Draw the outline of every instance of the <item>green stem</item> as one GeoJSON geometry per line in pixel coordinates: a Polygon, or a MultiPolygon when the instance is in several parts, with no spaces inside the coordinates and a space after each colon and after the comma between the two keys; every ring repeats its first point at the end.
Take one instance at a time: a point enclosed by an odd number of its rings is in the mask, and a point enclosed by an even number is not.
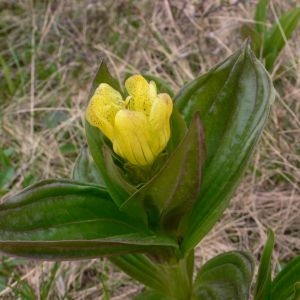
{"type": "Polygon", "coordinates": [[[158,263],[151,260],[144,255],[138,254],[134,254],[115,257],[110,259],[115,264],[132,277],[138,281],[151,288],[164,294],[170,300],[191,300],[192,282],[194,263],[194,256],[193,252],[191,254],[181,259],[167,263],[158,263]]]}
{"type": "Polygon", "coordinates": [[[193,257],[191,258],[190,256],[179,260],[176,264],[168,265],[162,265],[162,269],[165,276],[164,281],[165,279],[165,294],[171,298],[169,299],[184,300],[191,300],[192,284],[193,257]]]}

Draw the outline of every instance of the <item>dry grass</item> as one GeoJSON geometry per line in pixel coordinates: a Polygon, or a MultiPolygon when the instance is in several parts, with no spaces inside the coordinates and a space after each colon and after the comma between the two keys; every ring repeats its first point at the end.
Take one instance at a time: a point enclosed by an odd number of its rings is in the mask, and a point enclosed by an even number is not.
{"type": "MultiPolygon", "coordinates": [[[[14,150],[12,157],[15,173],[8,185],[13,192],[38,179],[54,177],[68,177],[78,150],[85,141],[82,114],[85,107],[88,89],[101,57],[106,58],[113,72],[122,80],[128,72],[146,71],[165,79],[175,91],[186,81],[205,71],[240,47],[243,42],[240,33],[241,25],[251,21],[256,1],[182,1],[176,0],[144,1],[92,1],[34,1],[2,1],[0,3],[0,56],[6,62],[0,73],[0,126],[1,147],[14,150]]],[[[277,95],[266,130],[245,177],[223,218],[200,245],[197,254],[199,262],[205,261],[217,253],[231,249],[248,249],[258,258],[266,238],[266,228],[270,227],[275,230],[277,241],[274,257],[276,262],[286,261],[300,252],[300,194],[299,190],[300,170],[300,59],[299,28],[276,63],[273,77],[277,85],[277,95]]],[[[86,299],[105,298],[103,291],[108,290],[113,299],[129,299],[141,289],[125,275],[119,272],[105,260],[68,262],[60,264],[50,299],[86,299]]],[[[42,278],[49,276],[53,263],[32,262],[18,267],[20,273],[33,289],[38,300],[42,278]]],[[[270,20],[274,20],[276,14],[296,6],[297,0],[284,1],[272,0],[270,20]]],[[[15,299],[10,287],[0,292],[0,299],[15,299]]],[[[11,287],[19,285],[16,280],[10,279],[11,287]]]]}

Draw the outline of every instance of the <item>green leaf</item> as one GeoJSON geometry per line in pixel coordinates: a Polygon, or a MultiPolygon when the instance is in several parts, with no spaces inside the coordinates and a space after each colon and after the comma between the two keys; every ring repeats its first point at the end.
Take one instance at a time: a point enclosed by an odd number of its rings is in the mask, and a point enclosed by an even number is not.
{"type": "Polygon", "coordinates": [[[198,243],[209,231],[218,220],[228,205],[231,196],[240,180],[262,131],[269,112],[270,105],[274,98],[273,85],[268,74],[262,65],[255,57],[247,45],[243,48],[205,74],[196,79],[192,83],[185,86],[176,98],[176,102],[180,112],[184,115],[185,119],[189,122],[194,112],[199,111],[204,128],[206,155],[203,164],[201,189],[196,202],[191,211],[182,223],[181,230],[184,234],[182,246],[184,252],[194,248],[198,243]]]}
{"type": "Polygon", "coordinates": [[[274,24],[270,30],[266,34],[264,44],[264,56],[266,60],[265,63],[267,70],[271,70],[278,56],[285,45],[286,41],[291,37],[298,24],[300,20],[300,7],[296,7],[285,13],[279,18],[278,22],[274,24]]]}
{"type": "Polygon", "coordinates": [[[269,0],[259,0],[256,6],[256,9],[254,19],[256,23],[255,25],[256,29],[256,32],[260,34],[263,37],[265,33],[266,27],[267,17],[269,2],[269,0]]]}
{"type": "Polygon", "coordinates": [[[82,182],[99,185],[103,188],[105,188],[105,184],[103,179],[99,171],[89,153],[87,146],[83,146],[75,162],[72,173],[72,179],[76,181],[82,182]]]}
{"type": "Polygon", "coordinates": [[[254,265],[252,257],[248,253],[237,251],[232,251],[217,256],[210,260],[203,266],[200,269],[195,280],[193,291],[194,299],[201,300],[245,300],[249,300],[249,291],[254,269],[254,265]]]}
{"type": "Polygon", "coordinates": [[[294,300],[299,300],[300,298],[300,282],[296,282],[294,285],[294,294],[292,298],[294,300]]]}
{"type": "Polygon", "coordinates": [[[121,206],[121,210],[129,214],[133,212],[143,217],[144,223],[147,220],[150,227],[155,228],[160,224],[161,228],[169,232],[176,231],[181,218],[192,206],[199,192],[201,176],[201,164],[203,160],[203,133],[199,115],[196,114],[186,135],[176,150],[172,154],[168,160],[158,173],[146,184],[140,189],[126,202],[121,206]]]}
{"type": "Polygon", "coordinates": [[[7,191],[8,193],[8,188],[15,175],[15,168],[12,163],[12,157],[13,151],[11,148],[3,149],[0,148],[0,170],[1,168],[0,177],[0,196],[4,195],[7,191]]]}
{"type": "Polygon", "coordinates": [[[172,300],[172,298],[170,298],[163,294],[156,291],[150,290],[146,290],[144,291],[135,297],[134,296],[134,300],[172,300]]]}
{"type": "Polygon", "coordinates": [[[297,256],[288,263],[273,280],[271,294],[270,299],[275,300],[298,300],[297,295],[299,295],[300,273],[300,256],[297,256]]]}
{"type": "Polygon", "coordinates": [[[122,90],[120,85],[118,81],[111,75],[104,60],[103,59],[100,63],[99,67],[92,84],[89,94],[88,99],[90,99],[93,95],[98,86],[102,83],[106,83],[110,85],[112,87],[117,90],[122,94],[122,90]]]}
{"type": "MultiPolygon", "coordinates": [[[[105,183],[108,191],[115,202],[118,206],[127,200],[130,195],[136,191],[135,187],[125,181],[121,170],[114,162],[114,154],[107,145],[109,142],[98,128],[91,126],[86,120],[85,127],[87,140],[90,152],[97,167],[98,168],[105,183]]],[[[104,62],[101,62],[101,64],[93,82],[91,90],[89,94],[89,99],[91,98],[95,90],[99,85],[101,83],[106,83],[121,92],[119,84],[110,74],[104,62]]]]}
{"type": "Polygon", "coordinates": [[[164,80],[160,78],[150,74],[142,74],[143,77],[148,81],[154,81],[156,84],[158,93],[168,93],[171,97],[171,99],[174,95],[174,93],[167,82],[164,80]]]}
{"type": "Polygon", "coordinates": [[[186,84],[179,92],[174,99],[175,104],[178,110],[183,116],[188,125],[191,121],[193,116],[196,111],[200,111],[200,116],[203,122],[203,116],[207,115],[217,98],[222,93],[224,93],[223,89],[226,82],[229,76],[231,71],[240,55],[242,54],[243,50],[241,49],[214,67],[206,73],[192,81],[186,84]]]}
{"type": "Polygon", "coordinates": [[[260,262],[260,264],[257,277],[255,290],[254,295],[254,300],[271,300],[270,296],[271,288],[271,284],[272,260],[271,262],[273,249],[274,247],[275,239],[273,231],[269,229],[268,232],[268,238],[266,243],[264,247],[260,262]]]}
{"type": "Polygon", "coordinates": [[[132,252],[151,252],[156,253],[163,248],[176,248],[178,244],[170,238],[152,233],[140,224],[136,224],[134,220],[120,211],[106,191],[97,186],[65,180],[48,180],[29,187],[18,194],[6,200],[4,204],[0,205],[0,250],[13,255],[18,255],[36,258],[59,259],[73,259],[117,255],[132,252]]]}
{"type": "Polygon", "coordinates": [[[55,280],[60,268],[60,263],[56,262],[53,265],[50,270],[49,278],[48,278],[42,282],[41,295],[41,300],[46,300],[50,299],[50,295],[52,286],[55,284],[55,280]]]}
{"type": "Polygon", "coordinates": [[[263,39],[262,35],[258,32],[257,33],[255,26],[252,24],[246,23],[241,26],[241,37],[244,39],[248,39],[250,40],[250,44],[253,51],[258,57],[261,57],[262,53],[263,39]]]}
{"type": "Polygon", "coordinates": [[[171,154],[178,146],[186,134],[187,132],[187,127],[185,122],[182,116],[178,111],[176,107],[174,105],[170,121],[170,130],[171,134],[170,139],[167,145],[166,149],[169,154],[171,154]]]}

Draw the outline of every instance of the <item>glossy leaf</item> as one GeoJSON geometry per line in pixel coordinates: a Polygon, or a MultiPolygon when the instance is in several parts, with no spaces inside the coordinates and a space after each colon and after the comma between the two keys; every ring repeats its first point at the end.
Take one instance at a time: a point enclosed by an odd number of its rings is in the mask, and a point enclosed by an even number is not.
{"type": "Polygon", "coordinates": [[[273,281],[272,286],[271,295],[270,299],[275,300],[298,300],[297,295],[299,295],[300,273],[300,256],[297,256],[288,263],[280,272],[273,281]]]}
{"type": "Polygon", "coordinates": [[[105,188],[105,184],[103,179],[99,171],[89,153],[87,146],[83,146],[75,162],[72,173],[72,179],[76,181],[82,182],[99,185],[103,188],[105,188]]]}
{"type": "Polygon", "coordinates": [[[161,170],[146,184],[133,195],[120,209],[129,214],[133,212],[143,217],[144,223],[149,223],[150,227],[155,228],[159,225],[164,229],[168,231],[176,230],[181,218],[192,206],[199,192],[201,176],[201,166],[203,159],[203,137],[202,126],[197,113],[192,122],[188,132],[176,150],[172,154],[161,170]]]}
{"type": "Polygon", "coordinates": [[[279,18],[278,22],[274,24],[270,30],[266,33],[264,44],[264,56],[266,60],[265,63],[267,70],[271,70],[280,52],[285,45],[287,40],[289,39],[296,28],[300,20],[300,7],[296,7],[285,13],[279,18]]]}
{"type": "Polygon", "coordinates": [[[157,235],[149,231],[143,226],[135,224],[133,219],[120,212],[106,191],[96,186],[64,180],[57,181],[49,180],[37,184],[28,188],[16,195],[8,199],[0,207],[0,250],[13,255],[19,255],[38,258],[57,259],[65,259],[84,258],[122,254],[130,252],[150,252],[152,248],[155,253],[162,247],[177,247],[176,242],[167,237],[157,235]]]}
{"type": "Polygon", "coordinates": [[[205,134],[205,143],[206,153],[202,173],[202,180],[200,193],[192,210],[182,223],[181,230],[183,237],[182,247],[185,252],[194,248],[198,243],[210,230],[220,217],[228,205],[229,200],[239,181],[263,129],[274,95],[272,83],[267,72],[261,64],[255,57],[247,45],[242,49],[238,51],[225,61],[183,88],[176,98],[176,102],[180,112],[184,115],[186,121],[190,122],[191,117],[195,111],[199,111],[205,134]]]}
{"type": "Polygon", "coordinates": [[[263,252],[260,260],[260,264],[257,277],[255,290],[254,295],[254,300],[271,300],[270,295],[271,289],[271,285],[272,259],[272,254],[274,246],[275,240],[274,234],[272,230],[268,230],[268,238],[263,250],[263,252]]]}
{"type": "MultiPolygon", "coordinates": [[[[242,53],[244,49],[241,49],[211,69],[206,73],[202,75],[194,80],[186,84],[177,94],[174,99],[175,104],[178,110],[183,116],[188,125],[191,121],[193,116],[196,111],[199,111],[202,122],[203,122],[203,117],[209,113],[209,110],[211,110],[218,97],[220,98],[220,94],[225,92],[223,90],[230,73],[236,62],[242,53]]],[[[229,90],[229,86],[227,89],[229,90]]]]}
{"type": "MultiPolygon", "coordinates": [[[[87,140],[90,152],[96,165],[99,170],[108,190],[108,191],[115,202],[118,206],[127,200],[129,196],[137,190],[134,187],[124,180],[122,171],[114,162],[114,154],[107,144],[110,143],[104,136],[99,129],[90,125],[86,120],[85,127],[87,140]]],[[[91,90],[89,94],[89,100],[100,83],[106,83],[121,92],[119,84],[110,74],[104,62],[102,62],[93,82],[91,90]]]]}
{"type": "Polygon", "coordinates": [[[249,300],[249,291],[254,268],[253,260],[249,254],[242,252],[234,251],[221,254],[208,261],[205,265],[201,267],[195,280],[193,291],[193,299],[202,300],[249,300]]]}

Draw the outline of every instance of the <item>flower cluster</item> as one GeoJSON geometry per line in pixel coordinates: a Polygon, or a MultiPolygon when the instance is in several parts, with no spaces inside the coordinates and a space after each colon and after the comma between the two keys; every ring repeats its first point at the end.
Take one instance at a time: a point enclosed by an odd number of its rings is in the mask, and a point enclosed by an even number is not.
{"type": "Polygon", "coordinates": [[[168,94],[164,93],[158,94],[155,82],[151,81],[148,83],[145,78],[140,75],[133,75],[126,80],[125,86],[129,96],[124,100],[119,92],[106,83],[101,83],[92,97],[86,111],[86,119],[90,124],[99,128],[106,137],[112,142],[114,151],[120,156],[134,165],[142,166],[151,165],[160,152],[161,153],[166,146],[170,137],[170,126],[169,121],[172,111],[173,105],[172,100],[168,94]]]}

